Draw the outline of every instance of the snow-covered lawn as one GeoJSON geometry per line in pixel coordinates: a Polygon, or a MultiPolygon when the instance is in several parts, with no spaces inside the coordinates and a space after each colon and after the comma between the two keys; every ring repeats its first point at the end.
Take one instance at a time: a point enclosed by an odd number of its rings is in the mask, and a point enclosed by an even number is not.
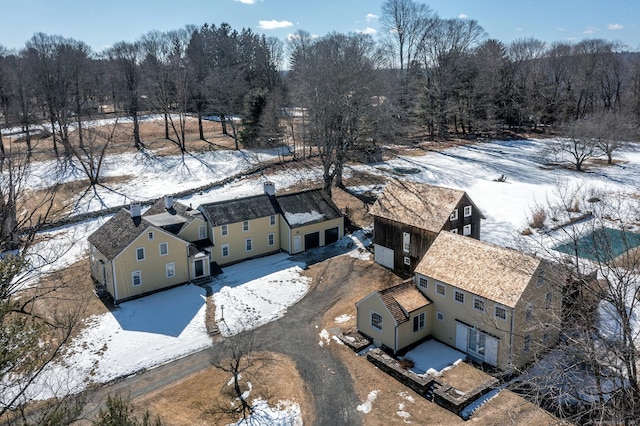
{"type": "MultiPolygon", "coordinates": [[[[482,226],[482,239],[502,245],[511,245],[515,235],[526,226],[532,208],[553,196],[557,184],[587,184],[612,190],[635,191],[640,187],[640,152],[631,148],[616,154],[621,163],[611,166],[591,169],[589,173],[546,169],[540,153],[544,145],[553,140],[494,142],[448,149],[442,152],[429,152],[422,156],[402,156],[391,161],[370,166],[354,166],[354,169],[386,176],[396,176],[384,171],[394,167],[416,167],[421,172],[402,178],[465,190],[487,217],[482,226]],[[499,175],[507,175],[507,182],[496,182],[499,175]]],[[[116,311],[91,318],[82,332],[73,342],[63,363],[54,365],[30,395],[34,399],[46,398],[61,390],[79,390],[90,382],[102,382],[146,368],[152,367],[210,346],[204,323],[205,290],[194,286],[183,286],[171,290],[122,304],[116,311]]],[[[240,263],[227,269],[212,281],[217,320],[224,335],[233,334],[246,327],[260,325],[286,314],[287,308],[305,296],[309,283],[300,273],[304,265],[289,259],[284,254],[240,263]]],[[[140,154],[127,154],[110,158],[105,170],[105,176],[136,174],[135,178],[113,185],[113,191],[100,192],[104,204],[111,206],[157,197],[190,188],[195,188],[250,168],[259,161],[277,156],[277,152],[217,151],[197,156],[146,158],[140,154]]],[[[263,180],[274,181],[279,190],[303,181],[319,181],[320,170],[292,169],[253,179],[238,180],[222,187],[199,193],[178,201],[196,206],[200,203],[262,193],[263,180]]],[[[38,245],[39,253],[67,251],[49,270],[60,269],[82,258],[86,252],[86,237],[107,219],[101,218],[48,232],[51,238],[38,245]]],[[[456,355],[443,353],[434,360],[435,364],[423,364],[423,355],[415,352],[406,355],[416,361],[416,368],[422,371],[443,369],[442,362],[454,363],[456,355]]],[[[339,241],[340,252],[368,259],[370,254],[363,249],[362,235],[339,241]]],[[[54,163],[44,163],[33,167],[34,188],[59,177],[52,170],[54,163]]],[[[94,200],[87,199],[79,202],[78,211],[91,211],[100,207],[94,200]]],[[[375,398],[373,393],[360,409],[366,412],[375,398]]],[[[82,179],[82,175],[64,175],[63,180],[82,179]]],[[[336,317],[336,323],[347,319],[336,317]]]]}
{"type": "Polygon", "coordinates": [[[428,340],[406,353],[405,358],[414,361],[414,367],[409,369],[417,374],[438,374],[444,369],[450,367],[459,362],[467,356],[465,354],[438,341],[434,340],[428,340]]]}

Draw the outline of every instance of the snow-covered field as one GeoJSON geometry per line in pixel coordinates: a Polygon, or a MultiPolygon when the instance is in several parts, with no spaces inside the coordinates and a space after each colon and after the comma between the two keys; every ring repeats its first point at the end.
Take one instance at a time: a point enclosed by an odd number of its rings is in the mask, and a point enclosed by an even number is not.
{"type": "MultiPolygon", "coordinates": [[[[553,196],[557,184],[589,185],[620,191],[636,191],[640,186],[640,152],[632,147],[615,155],[621,162],[613,166],[591,169],[589,173],[545,169],[540,153],[544,145],[553,140],[528,140],[524,141],[502,141],[448,149],[442,152],[429,152],[422,156],[406,156],[371,166],[359,165],[353,169],[388,176],[395,176],[385,171],[393,167],[416,167],[421,173],[401,177],[410,180],[462,189],[467,192],[487,218],[482,225],[482,239],[501,245],[511,245],[516,234],[525,227],[532,208],[553,196]],[[507,175],[507,182],[495,181],[501,175],[507,175]]],[[[52,366],[28,397],[35,399],[47,398],[60,391],[81,390],[90,382],[103,382],[166,362],[211,346],[204,324],[205,298],[203,289],[193,286],[183,286],[171,290],[122,304],[113,312],[90,318],[82,332],[69,347],[64,362],[52,366]]],[[[299,272],[306,266],[294,262],[284,255],[276,255],[225,268],[224,274],[214,279],[213,284],[216,317],[225,336],[247,327],[260,325],[286,314],[287,308],[305,296],[309,283],[299,272]],[[224,322],[221,308],[224,304],[224,322]]],[[[135,153],[110,158],[104,175],[136,174],[129,179],[100,194],[103,203],[108,206],[152,198],[203,185],[250,168],[258,162],[276,156],[278,152],[218,151],[199,156],[147,158],[135,153]]],[[[233,198],[260,193],[265,179],[275,182],[278,189],[285,188],[303,180],[319,182],[320,170],[296,170],[270,174],[257,179],[244,179],[178,201],[195,206],[203,202],[233,198]]],[[[86,252],[86,237],[104,222],[106,217],[47,232],[49,238],[37,246],[39,253],[65,252],[55,265],[46,266],[49,271],[62,268],[82,258],[86,252]]],[[[52,170],[54,163],[43,163],[33,170],[33,188],[59,178],[52,170]]],[[[86,198],[78,201],[78,212],[101,208],[96,199],[86,198]]],[[[355,247],[343,250],[355,256],[362,256],[358,240],[354,237],[355,247]]],[[[81,175],[66,175],[64,180],[83,179],[81,175]]]]}

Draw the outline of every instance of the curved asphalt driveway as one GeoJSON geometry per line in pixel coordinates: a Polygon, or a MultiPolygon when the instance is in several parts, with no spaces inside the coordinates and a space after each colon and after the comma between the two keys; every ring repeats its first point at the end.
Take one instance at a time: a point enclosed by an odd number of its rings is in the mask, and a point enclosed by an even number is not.
{"type": "MultiPolygon", "coordinates": [[[[257,350],[268,350],[286,355],[295,361],[299,372],[315,402],[316,425],[361,425],[361,414],[355,409],[360,402],[355,392],[352,379],[346,367],[338,358],[334,357],[331,350],[319,346],[322,316],[332,305],[344,295],[344,289],[349,281],[349,275],[354,273],[353,268],[344,268],[346,276],[324,280],[319,283],[314,283],[303,299],[289,308],[285,316],[255,330],[254,343],[257,350]]],[[[150,393],[210,366],[210,351],[205,350],[129,377],[117,382],[96,389],[85,408],[84,418],[91,418],[106,399],[107,394],[122,393],[133,399],[150,393]]],[[[213,343],[214,351],[228,340],[213,343]]],[[[331,259],[323,265],[325,269],[330,267],[331,259]]]]}

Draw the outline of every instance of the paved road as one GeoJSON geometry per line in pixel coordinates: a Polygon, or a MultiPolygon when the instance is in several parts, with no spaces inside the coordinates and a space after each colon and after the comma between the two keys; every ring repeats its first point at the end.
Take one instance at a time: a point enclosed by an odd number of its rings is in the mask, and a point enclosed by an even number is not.
{"type": "MultiPolygon", "coordinates": [[[[319,335],[322,316],[333,304],[343,296],[345,286],[354,268],[344,268],[346,276],[336,277],[314,285],[302,300],[290,308],[284,317],[263,326],[256,330],[255,337],[258,348],[285,354],[293,359],[301,376],[314,399],[317,425],[357,425],[361,423],[361,415],[355,408],[360,402],[355,392],[350,374],[342,362],[332,355],[332,351],[319,346],[319,335]]],[[[133,399],[150,393],[210,366],[210,351],[205,350],[97,389],[87,405],[85,414],[88,418],[99,409],[100,404],[106,400],[106,395],[113,393],[128,394],[133,399]]],[[[328,260],[322,267],[329,268],[332,261],[328,260]]],[[[224,342],[214,343],[214,350],[217,345],[224,345],[224,342]]]]}

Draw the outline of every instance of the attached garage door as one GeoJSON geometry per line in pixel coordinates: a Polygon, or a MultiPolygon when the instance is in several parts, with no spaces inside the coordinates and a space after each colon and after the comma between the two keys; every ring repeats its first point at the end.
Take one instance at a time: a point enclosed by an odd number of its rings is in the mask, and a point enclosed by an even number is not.
{"type": "Polygon", "coordinates": [[[324,234],[325,240],[325,245],[331,244],[337,242],[339,237],[339,229],[340,228],[336,227],[335,228],[327,229],[325,231],[325,236],[324,234]]]}
{"type": "Polygon", "coordinates": [[[374,258],[375,262],[390,269],[394,269],[394,250],[376,244],[374,247],[374,258]]]}
{"type": "Polygon", "coordinates": [[[304,236],[305,240],[305,250],[308,250],[315,247],[318,247],[320,243],[320,234],[319,232],[315,232],[313,233],[307,234],[304,236]]]}

